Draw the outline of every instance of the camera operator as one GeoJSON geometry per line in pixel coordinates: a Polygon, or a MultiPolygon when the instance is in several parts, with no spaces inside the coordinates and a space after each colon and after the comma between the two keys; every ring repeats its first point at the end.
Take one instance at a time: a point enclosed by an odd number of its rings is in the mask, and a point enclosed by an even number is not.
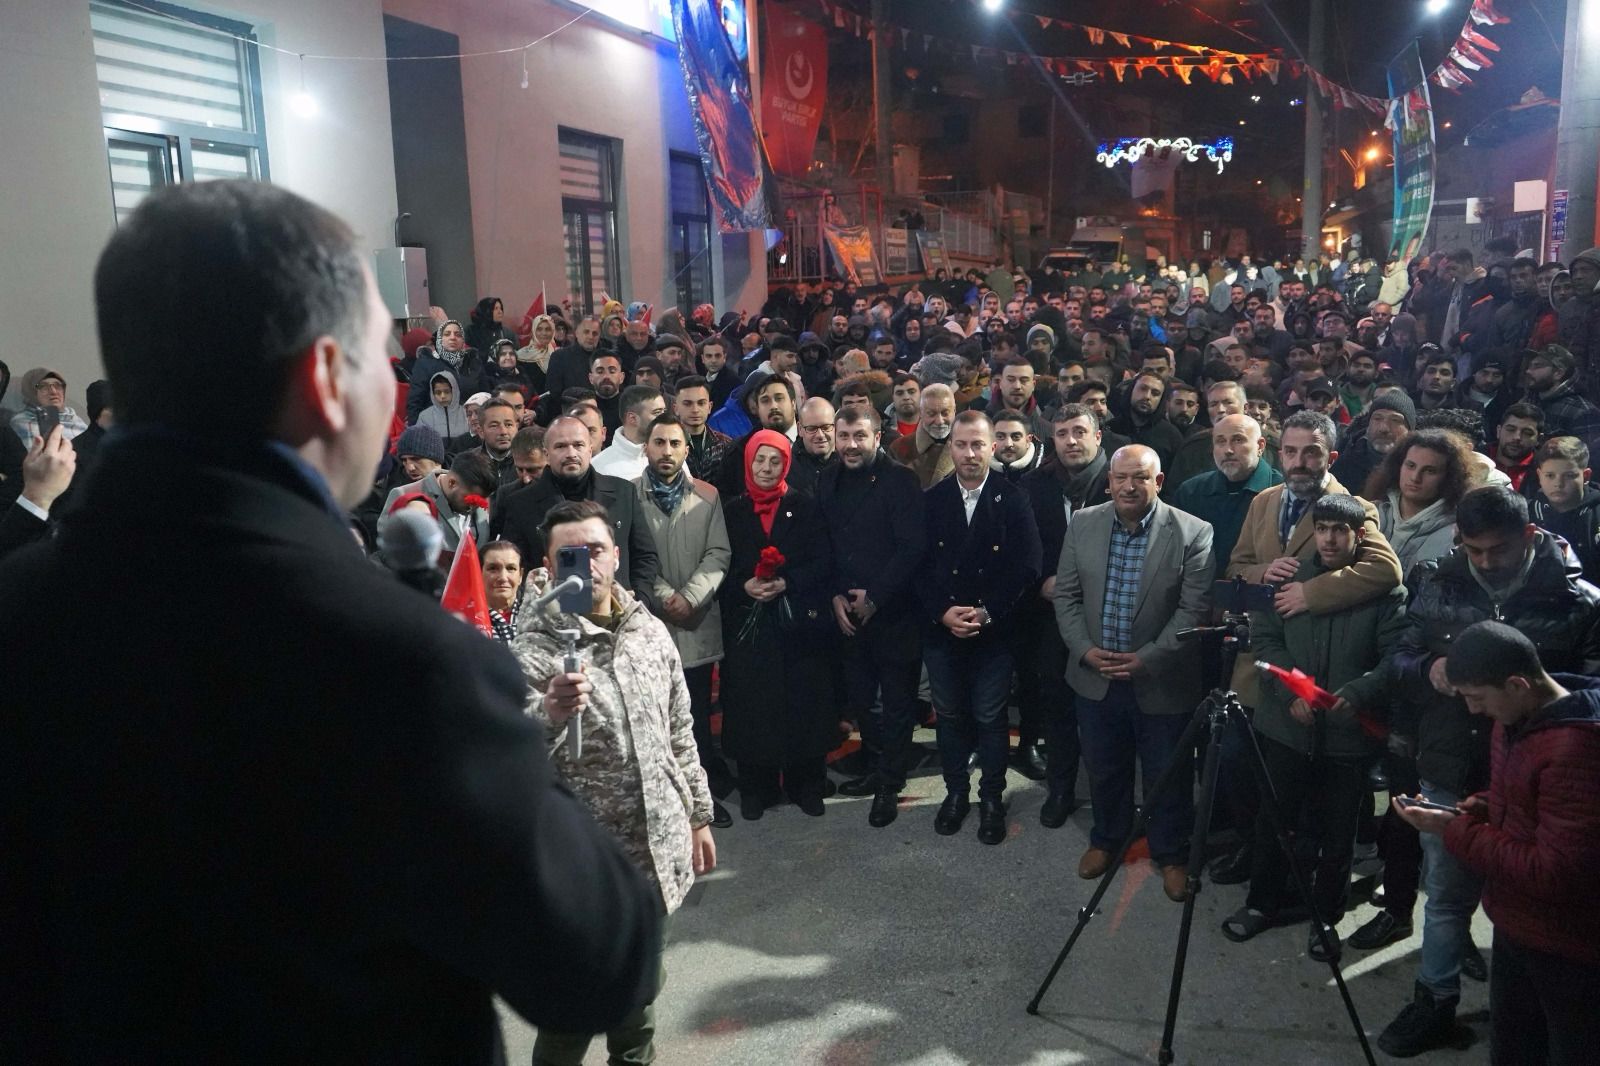
{"type": "Polygon", "coordinates": [[[1437,834],[1449,854],[1484,878],[1483,904],[1495,926],[1490,980],[1491,1061],[1495,1063],[1548,1063],[1557,1066],[1589,1062],[1600,1039],[1600,915],[1591,898],[1592,871],[1600,858],[1600,806],[1595,803],[1595,782],[1600,776],[1600,681],[1580,676],[1547,674],[1532,640],[1511,626],[1489,620],[1469,627],[1454,642],[1445,661],[1446,679],[1464,699],[1469,711],[1493,721],[1490,789],[1463,801],[1454,814],[1395,803],[1400,815],[1425,834],[1437,834]]]}
{"type": "MultiPolygon", "coordinates": [[[[537,533],[547,552],[543,572],[530,576],[530,591],[542,593],[561,547],[588,546],[593,587],[593,609],[582,617],[545,610],[524,612],[511,646],[529,684],[531,715],[547,726],[549,751],[555,770],[658,890],[664,912],[671,914],[683,901],[697,876],[715,868],[716,854],[711,832],[713,802],[695,743],[689,694],[678,651],[669,630],[615,580],[620,554],[606,509],[594,500],[561,501],[548,511],[537,533]],[[576,629],[584,668],[579,674],[565,672],[563,629],[576,629]],[[577,715],[582,719],[582,751],[575,760],[568,744],[568,723],[577,715]]],[[[655,1024],[652,1000],[605,1034],[611,1061],[651,1062],[655,1024]]],[[[592,1036],[540,1028],[533,1052],[533,1066],[580,1066],[592,1036]]]]}
{"type": "MultiPolygon", "coordinates": [[[[1285,618],[1271,610],[1251,612],[1252,658],[1288,669],[1299,668],[1341,699],[1332,710],[1314,710],[1275,681],[1264,681],[1253,725],[1278,803],[1277,818],[1288,827],[1299,826],[1308,807],[1315,858],[1309,882],[1313,900],[1336,953],[1340,944],[1335,929],[1347,905],[1356,829],[1362,803],[1368,794],[1366,770],[1371,748],[1348,702],[1368,705],[1380,696],[1383,680],[1370,672],[1404,629],[1404,588],[1399,583],[1354,605],[1321,614],[1304,613],[1285,618]]],[[[1247,940],[1274,922],[1285,901],[1286,859],[1274,839],[1270,821],[1262,815],[1256,822],[1249,896],[1244,907],[1223,923],[1223,934],[1233,941],[1247,940]]],[[[1308,579],[1353,565],[1366,531],[1363,503],[1345,494],[1326,494],[1312,505],[1316,554],[1302,565],[1308,579]]],[[[1318,930],[1312,925],[1307,952],[1317,961],[1326,961],[1318,930]]]]}

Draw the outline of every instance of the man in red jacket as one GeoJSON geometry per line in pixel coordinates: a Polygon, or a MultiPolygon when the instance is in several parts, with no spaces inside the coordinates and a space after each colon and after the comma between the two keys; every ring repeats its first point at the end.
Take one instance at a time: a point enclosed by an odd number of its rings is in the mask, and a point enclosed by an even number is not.
{"type": "Polygon", "coordinates": [[[1494,720],[1489,792],[1467,798],[1454,813],[1395,803],[1401,815],[1422,832],[1439,833],[1451,855],[1484,878],[1483,906],[1495,925],[1490,980],[1492,1063],[1591,1063],[1600,1037],[1600,913],[1592,894],[1593,873],[1600,864],[1600,679],[1545,673],[1534,644],[1521,632],[1502,623],[1485,620],[1462,631],[1446,659],[1446,677],[1473,712],[1494,720]]]}

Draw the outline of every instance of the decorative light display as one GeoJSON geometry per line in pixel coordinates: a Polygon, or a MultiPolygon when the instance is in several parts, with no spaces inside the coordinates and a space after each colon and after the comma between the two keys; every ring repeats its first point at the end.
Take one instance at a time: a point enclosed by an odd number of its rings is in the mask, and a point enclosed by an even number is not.
{"type": "Polygon", "coordinates": [[[1232,137],[1223,137],[1211,142],[1197,142],[1185,137],[1170,139],[1136,138],[1124,138],[1100,144],[1096,159],[1110,169],[1120,162],[1136,163],[1150,152],[1179,153],[1186,162],[1198,162],[1203,151],[1208,161],[1215,163],[1219,174],[1223,172],[1226,163],[1232,160],[1234,143],[1232,137]]]}

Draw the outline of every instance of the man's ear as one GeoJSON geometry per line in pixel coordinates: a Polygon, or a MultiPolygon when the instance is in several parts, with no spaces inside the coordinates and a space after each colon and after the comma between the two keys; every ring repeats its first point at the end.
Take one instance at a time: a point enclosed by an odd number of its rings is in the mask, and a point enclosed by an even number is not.
{"type": "Polygon", "coordinates": [[[331,336],[323,334],[292,359],[289,393],[299,401],[290,408],[298,413],[296,435],[303,438],[335,436],[344,431],[348,423],[344,403],[349,384],[348,371],[341,345],[331,336]]]}

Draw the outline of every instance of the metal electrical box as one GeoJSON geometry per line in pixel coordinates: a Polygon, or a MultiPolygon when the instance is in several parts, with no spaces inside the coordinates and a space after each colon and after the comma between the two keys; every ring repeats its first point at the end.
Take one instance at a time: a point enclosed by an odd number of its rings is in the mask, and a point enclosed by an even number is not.
{"type": "Polygon", "coordinates": [[[426,251],[418,247],[379,248],[373,252],[373,268],[380,295],[394,319],[424,318],[429,315],[430,298],[426,251]]]}

